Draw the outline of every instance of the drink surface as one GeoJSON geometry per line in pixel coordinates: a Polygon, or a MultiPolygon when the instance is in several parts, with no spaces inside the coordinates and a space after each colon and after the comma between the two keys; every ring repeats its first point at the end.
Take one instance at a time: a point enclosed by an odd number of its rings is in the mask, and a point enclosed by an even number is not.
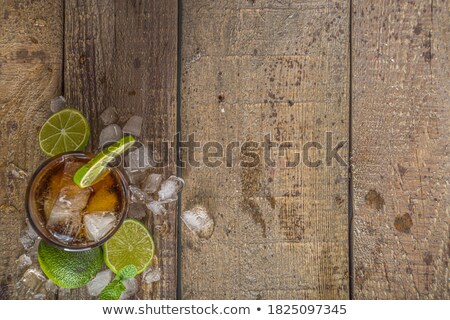
{"type": "Polygon", "coordinates": [[[123,200],[119,182],[113,173],[109,171],[95,184],[87,188],[79,188],[73,181],[73,176],[78,169],[90,160],[86,158],[68,157],[45,172],[39,182],[36,192],[36,207],[42,224],[56,241],[77,246],[85,246],[99,242],[109,234],[119,222],[120,218],[121,204],[123,200]]]}

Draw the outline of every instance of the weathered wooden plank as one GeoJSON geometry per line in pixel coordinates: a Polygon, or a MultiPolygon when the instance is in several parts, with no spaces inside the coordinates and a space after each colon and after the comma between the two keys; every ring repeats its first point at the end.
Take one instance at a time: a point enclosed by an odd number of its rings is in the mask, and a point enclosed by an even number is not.
{"type": "Polygon", "coordinates": [[[353,99],[354,229],[355,283],[355,299],[449,299],[449,255],[449,169],[450,159],[448,154],[450,102],[450,63],[449,59],[450,31],[449,1],[392,1],[384,0],[376,2],[357,0],[353,2],[353,99]]]}
{"type": "MultiPolygon", "coordinates": [[[[176,130],[176,83],[177,61],[177,0],[162,1],[155,0],[135,1],[107,0],[83,2],[74,0],[65,2],[65,92],[67,100],[75,107],[80,109],[88,118],[92,128],[93,137],[91,147],[96,148],[99,133],[102,127],[99,116],[105,108],[112,106],[119,110],[121,125],[132,115],[143,115],[144,121],[142,140],[148,142],[172,141],[176,130]]],[[[167,216],[160,218],[148,218],[147,224],[154,236],[162,275],[162,280],[150,286],[143,283],[137,297],[145,299],[174,299],[176,295],[176,244],[177,216],[176,205],[172,205],[167,216]],[[160,233],[158,226],[164,223],[170,226],[169,230],[160,233]]],[[[74,291],[63,298],[87,298],[84,290],[74,291]]],[[[165,176],[176,173],[173,162],[162,170],[165,176]]],[[[175,155],[171,153],[168,157],[173,160],[175,155]]]]}
{"type": "Polygon", "coordinates": [[[0,146],[0,211],[0,299],[24,299],[33,297],[21,295],[17,290],[16,283],[24,271],[17,268],[15,261],[25,251],[18,239],[21,229],[26,228],[24,203],[27,181],[15,178],[8,170],[8,165],[16,165],[30,174],[45,157],[41,152],[38,145],[37,134],[40,126],[48,116],[50,100],[59,93],[62,73],[62,19],[63,13],[61,1],[19,2],[1,0],[0,5],[0,138],[2,142],[0,146]]]}
{"type": "MultiPolygon", "coordinates": [[[[262,160],[254,167],[240,167],[240,161],[249,158],[234,148],[234,165],[228,168],[224,163],[214,168],[202,163],[197,166],[191,161],[182,172],[187,184],[182,201],[183,211],[198,205],[205,207],[215,222],[215,231],[209,239],[200,239],[182,225],[182,297],[188,299],[280,299],[349,298],[348,265],[347,212],[348,190],[347,167],[333,160],[332,165],[325,164],[326,132],[332,132],[333,144],[348,139],[349,104],[348,86],[349,10],[347,1],[184,1],[182,17],[182,136],[185,141],[191,133],[201,145],[212,140],[221,143],[224,153],[231,142],[262,141],[267,133],[275,143],[290,142],[292,146],[284,157],[279,149],[273,150],[275,166],[263,161],[264,151],[260,148],[253,150],[248,144],[242,148],[246,154],[252,151],[262,160]],[[300,153],[304,144],[313,141],[323,144],[324,149],[309,152],[311,157],[325,161],[317,167],[307,166],[303,163],[289,168],[285,162],[295,160],[295,151],[300,153]]],[[[200,147],[191,153],[200,161],[206,154],[200,147]]],[[[346,143],[339,153],[345,161],[348,150],[346,143]]]]}

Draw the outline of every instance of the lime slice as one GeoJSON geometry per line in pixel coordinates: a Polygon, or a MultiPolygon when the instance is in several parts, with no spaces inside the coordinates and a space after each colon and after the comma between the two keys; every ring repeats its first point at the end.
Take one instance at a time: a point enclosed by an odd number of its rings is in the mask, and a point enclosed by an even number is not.
{"type": "Polygon", "coordinates": [[[105,149],[96,156],[86,164],[79,169],[75,174],[73,180],[80,188],[85,188],[93,185],[100,180],[108,169],[107,165],[112,161],[119,155],[126,151],[134,144],[135,140],[131,135],[127,135],[121,139],[111,145],[105,149]]]}
{"type": "Polygon", "coordinates": [[[39,144],[41,149],[46,155],[53,156],[63,152],[74,151],[79,151],[84,149],[89,141],[90,131],[89,125],[85,117],[77,110],[69,108],[66,108],[52,115],[43,125],[39,133],[39,144]]]}
{"type": "Polygon", "coordinates": [[[112,238],[111,238],[103,245],[104,255],[104,260],[107,266],[115,273],[116,273],[124,267],[128,265],[135,265],[138,271],[138,274],[143,272],[149,265],[154,255],[154,245],[152,237],[146,227],[139,221],[132,219],[127,219],[112,238]]]}
{"type": "Polygon", "coordinates": [[[45,275],[57,285],[64,288],[78,288],[87,284],[98,273],[102,266],[103,262],[102,253],[100,248],[95,248],[87,251],[75,252],[70,252],[58,249],[45,243],[44,241],[41,241],[38,248],[38,258],[41,268],[45,275]]]}

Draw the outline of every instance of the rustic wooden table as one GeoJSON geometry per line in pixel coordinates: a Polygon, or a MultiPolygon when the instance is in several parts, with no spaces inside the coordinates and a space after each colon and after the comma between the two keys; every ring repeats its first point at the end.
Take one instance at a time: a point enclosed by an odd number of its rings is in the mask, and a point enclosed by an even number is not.
{"type": "MultiPolygon", "coordinates": [[[[289,141],[291,148],[278,156],[274,167],[262,162],[253,167],[188,165],[180,170],[187,184],[178,209],[174,204],[164,218],[147,218],[146,223],[155,236],[162,281],[142,285],[136,297],[142,299],[413,299],[449,299],[449,228],[450,2],[446,0],[391,1],[387,0],[217,0],[170,0],[22,1],[0,0],[0,18],[0,299],[22,298],[15,285],[20,276],[15,261],[24,252],[18,238],[25,221],[24,202],[26,182],[8,174],[7,166],[12,163],[30,173],[45,159],[37,143],[38,128],[50,114],[49,101],[62,93],[73,107],[80,109],[91,123],[93,137],[91,147],[95,146],[102,126],[98,116],[110,105],[119,110],[122,122],[133,113],[145,116],[144,139],[155,141],[171,141],[178,130],[184,140],[193,132],[200,143],[215,141],[225,146],[235,141],[263,141],[267,133],[278,143],[289,141]],[[327,131],[332,138],[332,148],[340,141],[345,142],[339,152],[346,164],[333,160],[331,164],[286,166],[286,162],[307,142],[316,141],[325,147],[312,149],[309,156],[325,160],[327,131]],[[210,239],[199,239],[178,222],[177,214],[196,205],[203,205],[215,221],[215,230],[210,239]]],[[[84,289],[57,292],[58,299],[90,299],[84,289]]],[[[164,175],[176,174],[176,148],[171,153],[172,164],[164,169],[164,175]]],[[[202,148],[194,153],[202,160],[202,148]]]]}

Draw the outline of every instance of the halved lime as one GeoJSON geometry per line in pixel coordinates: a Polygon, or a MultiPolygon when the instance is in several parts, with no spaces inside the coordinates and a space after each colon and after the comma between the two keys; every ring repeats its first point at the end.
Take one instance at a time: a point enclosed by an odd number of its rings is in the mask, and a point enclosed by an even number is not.
{"type": "Polygon", "coordinates": [[[38,248],[38,260],[42,270],[49,279],[59,286],[65,288],[78,288],[88,283],[98,273],[102,266],[103,260],[101,249],[98,247],[87,251],[75,252],[70,252],[58,249],[45,243],[44,241],[41,241],[38,248]]]}
{"type": "Polygon", "coordinates": [[[52,115],[43,125],[39,133],[39,142],[41,149],[46,155],[53,156],[63,152],[74,151],[79,151],[84,149],[89,141],[90,131],[89,125],[85,117],[77,110],[69,108],[66,108],[52,115]]]}
{"type": "Polygon", "coordinates": [[[134,144],[135,140],[131,135],[127,135],[121,139],[111,145],[105,149],[96,156],[86,164],[76,171],[73,180],[80,188],[85,188],[91,186],[101,179],[101,178],[105,173],[108,169],[107,165],[114,160],[117,156],[121,154],[127,150],[134,144]]]}
{"type": "Polygon", "coordinates": [[[139,221],[132,219],[126,219],[115,235],[108,240],[103,246],[104,254],[104,260],[107,266],[115,273],[116,273],[124,267],[128,265],[135,265],[138,271],[138,274],[143,272],[149,265],[154,255],[154,242],[147,228],[139,221]]]}

